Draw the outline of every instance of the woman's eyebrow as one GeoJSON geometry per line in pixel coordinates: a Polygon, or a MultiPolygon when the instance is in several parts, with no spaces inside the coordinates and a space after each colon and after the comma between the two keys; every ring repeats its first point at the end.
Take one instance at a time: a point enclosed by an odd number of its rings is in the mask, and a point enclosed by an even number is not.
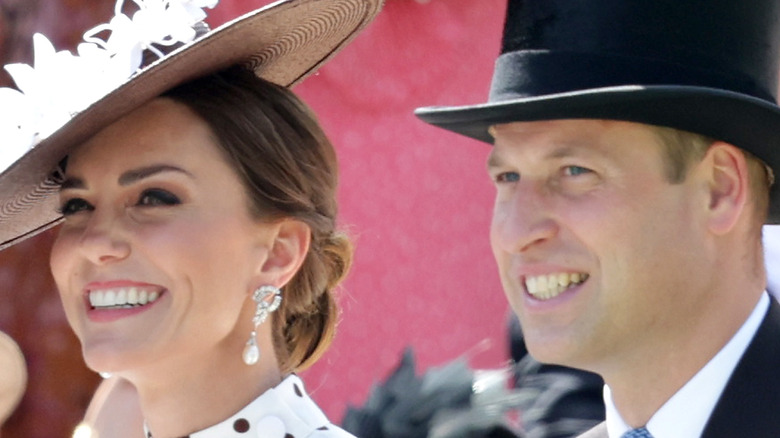
{"type": "Polygon", "coordinates": [[[81,189],[85,187],[83,180],[73,177],[67,177],[60,185],[59,190],[62,191],[68,189],[81,189]]]}
{"type": "MultiPolygon", "coordinates": [[[[130,185],[138,181],[163,172],[179,172],[193,178],[191,173],[181,168],[172,165],[160,164],[130,170],[125,172],[119,177],[118,181],[120,185],[125,186],[130,185]]],[[[67,177],[60,185],[60,191],[68,189],[82,189],[87,186],[81,178],[73,177],[67,177]]]]}
{"type": "Polygon", "coordinates": [[[156,174],[164,172],[178,172],[186,175],[191,178],[193,177],[191,173],[179,167],[166,164],[159,164],[130,170],[125,172],[119,177],[118,181],[120,185],[125,186],[132,184],[142,179],[147,178],[156,174]]]}

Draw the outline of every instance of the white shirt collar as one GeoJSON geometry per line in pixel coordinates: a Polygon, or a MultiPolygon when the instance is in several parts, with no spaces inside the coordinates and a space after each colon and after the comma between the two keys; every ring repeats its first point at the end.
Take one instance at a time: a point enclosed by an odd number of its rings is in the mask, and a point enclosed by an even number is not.
{"type": "MultiPolygon", "coordinates": [[[[699,437],[703,430],[718,400],[737,364],[756,333],[769,307],[769,295],[764,292],[751,314],[727,344],[653,415],[646,426],[653,438],[699,437]]],[[[609,438],[620,438],[622,434],[631,429],[622,418],[614,404],[609,387],[604,385],[604,398],[606,410],[606,424],[609,438]]]]}

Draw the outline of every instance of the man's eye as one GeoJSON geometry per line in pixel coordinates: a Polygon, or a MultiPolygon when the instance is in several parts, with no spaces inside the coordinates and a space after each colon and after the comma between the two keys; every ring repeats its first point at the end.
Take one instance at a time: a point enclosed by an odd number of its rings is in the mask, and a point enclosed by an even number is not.
{"type": "Polygon", "coordinates": [[[502,172],[496,176],[495,180],[499,183],[511,183],[519,181],[520,177],[519,173],[515,172],[502,172]]]}
{"type": "Polygon", "coordinates": [[[74,198],[66,200],[58,209],[59,214],[64,216],[68,216],[84,211],[90,211],[94,209],[92,205],[85,200],[81,198],[74,198]]]}
{"type": "Polygon", "coordinates": [[[592,173],[593,172],[589,169],[584,167],[578,166],[566,166],[563,170],[565,175],[568,176],[577,176],[585,174],[592,173]]]}
{"type": "Polygon", "coordinates": [[[168,206],[180,204],[179,198],[175,195],[165,190],[157,189],[150,189],[143,192],[139,198],[137,205],[144,206],[168,206]]]}

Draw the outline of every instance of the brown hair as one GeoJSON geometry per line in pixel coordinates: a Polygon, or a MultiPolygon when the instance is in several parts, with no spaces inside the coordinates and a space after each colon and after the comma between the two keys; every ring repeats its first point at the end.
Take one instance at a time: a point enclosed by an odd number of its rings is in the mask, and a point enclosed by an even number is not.
{"type": "Polygon", "coordinates": [[[352,246],[348,238],[336,229],[337,202],[336,193],[338,175],[336,156],[332,146],[310,110],[289,90],[256,77],[252,72],[240,67],[233,67],[221,72],[192,81],[169,91],[164,95],[187,106],[208,123],[227,157],[243,180],[251,204],[249,208],[255,216],[264,220],[294,218],[307,224],[311,230],[310,248],[300,269],[284,288],[282,305],[273,315],[273,332],[275,348],[280,366],[285,373],[305,368],[314,363],[332,341],[338,316],[332,291],[346,274],[351,263],[352,246]]]}
{"type": "MultiPolygon", "coordinates": [[[[692,164],[702,159],[710,146],[715,140],[706,136],[676,129],[656,126],[652,126],[654,132],[661,141],[663,147],[667,178],[670,183],[680,183],[685,179],[688,170],[692,164]]],[[[766,222],[769,205],[769,189],[773,182],[773,175],[771,169],[762,161],[743,149],[740,149],[745,156],[748,169],[749,189],[754,201],[754,218],[760,234],[762,224],[766,222]]]]}

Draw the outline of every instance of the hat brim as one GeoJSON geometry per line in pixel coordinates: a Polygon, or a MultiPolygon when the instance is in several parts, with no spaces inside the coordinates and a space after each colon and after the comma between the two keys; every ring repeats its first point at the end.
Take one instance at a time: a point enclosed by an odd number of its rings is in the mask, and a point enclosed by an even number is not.
{"type": "Polygon", "coordinates": [[[236,64],[246,64],[260,77],[283,86],[292,86],[314,71],[333,56],[359,33],[379,13],[383,0],[283,0],[246,14],[207,33],[202,37],[179,48],[140,71],[118,88],[77,115],[0,174],[0,250],[56,225],[60,219],[57,209],[57,176],[52,173],[73,148],[142,104],[185,82],[236,64]]]}
{"type": "MultiPolygon", "coordinates": [[[[414,112],[422,121],[490,144],[494,141],[488,131],[490,126],[504,123],[561,119],[599,119],[627,121],[675,128],[708,136],[738,146],[763,160],[777,173],[780,168],[780,107],[767,101],[731,91],[702,87],[666,85],[625,85],[530,97],[509,98],[483,104],[464,106],[419,108],[414,112]]],[[[770,209],[768,223],[780,223],[780,191],[775,183],[770,192],[770,209]]]]}

